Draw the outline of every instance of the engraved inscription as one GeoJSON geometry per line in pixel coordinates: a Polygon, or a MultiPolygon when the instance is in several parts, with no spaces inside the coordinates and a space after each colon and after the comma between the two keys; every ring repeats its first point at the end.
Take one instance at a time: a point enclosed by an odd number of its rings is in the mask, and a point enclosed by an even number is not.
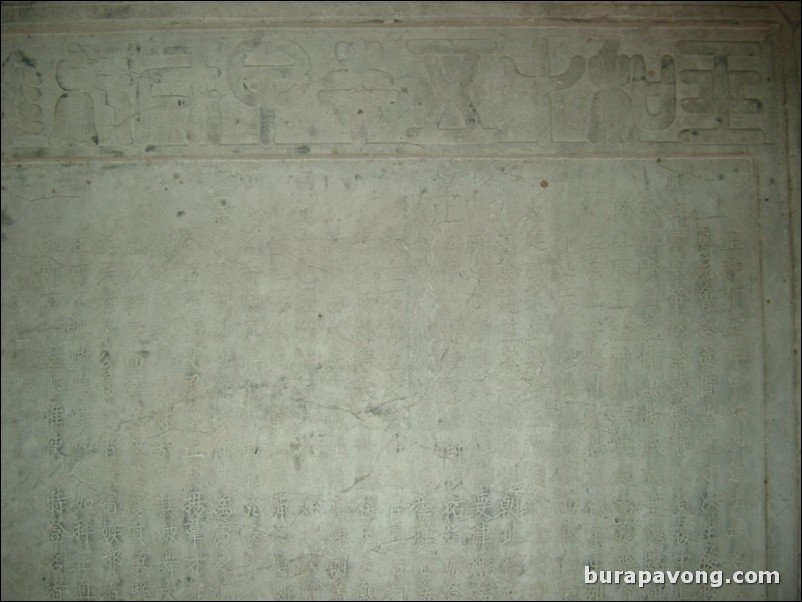
{"type": "Polygon", "coordinates": [[[230,33],[217,40],[186,32],[154,36],[95,34],[83,41],[66,36],[49,49],[13,35],[3,55],[4,157],[169,155],[181,147],[195,157],[215,152],[301,154],[349,151],[393,153],[401,143],[406,152],[418,152],[430,145],[486,145],[500,153],[545,149],[556,142],[599,145],[674,143],[699,144],[766,144],[777,117],[779,92],[773,82],[773,42],[759,30],[744,29],[742,41],[718,40],[708,30],[689,28],[667,34],[653,47],[645,47],[632,32],[597,30],[594,35],[557,37],[542,29],[482,30],[482,35],[444,36],[441,31],[415,28],[397,31],[348,31],[321,38],[315,31],[230,33]],[[498,94],[513,96],[520,101],[506,104],[498,94]]]}

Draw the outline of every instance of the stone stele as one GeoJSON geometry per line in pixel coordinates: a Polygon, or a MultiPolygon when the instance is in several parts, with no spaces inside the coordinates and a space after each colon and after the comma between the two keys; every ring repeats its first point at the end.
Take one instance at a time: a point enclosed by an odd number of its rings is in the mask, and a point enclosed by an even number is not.
{"type": "Polygon", "coordinates": [[[2,24],[2,599],[799,599],[800,4],[796,2],[622,3],[499,3],[3,2],[2,24]],[[721,571],[723,583],[586,583],[586,571],[721,571]],[[735,584],[735,571],[777,571],[780,583],[735,584]]]}

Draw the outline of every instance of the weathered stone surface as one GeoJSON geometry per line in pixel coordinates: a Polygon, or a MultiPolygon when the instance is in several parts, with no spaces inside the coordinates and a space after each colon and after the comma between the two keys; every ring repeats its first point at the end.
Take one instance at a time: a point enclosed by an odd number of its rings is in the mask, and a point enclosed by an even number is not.
{"type": "Polygon", "coordinates": [[[567,3],[281,3],[188,3],[4,3],[2,51],[2,592],[4,598],[510,599],[543,598],[794,598],[799,596],[799,4],[577,6],[567,3]],[[585,585],[585,566],[600,570],[779,570],[780,585],[585,585]]]}

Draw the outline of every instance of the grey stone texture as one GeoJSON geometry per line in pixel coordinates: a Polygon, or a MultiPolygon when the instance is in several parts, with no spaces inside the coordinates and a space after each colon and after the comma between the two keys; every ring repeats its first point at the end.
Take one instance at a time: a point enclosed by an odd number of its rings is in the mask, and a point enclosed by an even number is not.
{"type": "Polygon", "coordinates": [[[2,24],[2,599],[798,599],[800,573],[799,392],[800,3],[501,3],[3,2],[2,24]],[[583,582],[587,565],[595,570],[779,571],[780,584],[611,585],[583,582]]]}

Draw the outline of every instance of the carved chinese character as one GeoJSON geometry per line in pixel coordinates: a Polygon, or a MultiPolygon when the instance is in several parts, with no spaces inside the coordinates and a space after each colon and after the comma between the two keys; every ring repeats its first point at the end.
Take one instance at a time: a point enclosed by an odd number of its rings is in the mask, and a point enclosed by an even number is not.
{"type": "Polygon", "coordinates": [[[368,142],[370,129],[379,125],[393,105],[399,101],[401,93],[396,87],[394,77],[389,73],[379,68],[383,53],[383,47],[378,41],[368,42],[363,39],[356,39],[351,42],[341,42],[336,45],[335,52],[338,61],[343,68],[326,75],[321,82],[324,89],[317,94],[322,103],[332,106],[336,116],[340,123],[349,128],[354,141],[368,142]]]}
{"type": "Polygon", "coordinates": [[[675,105],[674,60],[668,55],[662,58],[660,79],[656,81],[648,79],[644,59],[641,55],[629,56],[618,54],[619,45],[618,41],[606,41],[597,55],[588,60],[588,72],[591,81],[597,88],[591,106],[590,128],[588,138],[592,142],[634,142],[641,139],[640,130],[657,130],[666,128],[674,121],[675,105]],[[657,100],[650,105],[650,100],[657,100]]]}
{"type": "Polygon", "coordinates": [[[42,113],[40,84],[43,80],[38,61],[21,50],[16,48],[3,60],[2,69],[2,136],[4,147],[7,142],[19,146],[36,146],[42,143],[41,137],[45,129],[42,113]]]}
{"type": "Polygon", "coordinates": [[[688,142],[719,143],[764,143],[768,115],[765,108],[768,100],[767,74],[771,72],[763,45],[751,42],[699,41],[681,41],[677,47],[682,56],[680,78],[684,85],[680,106],[685,114],[683,122],[685,127],[680,133],[681,140],[688,142]]]}
{"type": "Polygon", "coordinates": [[[136,77],[137,112],[134,121],[136,141],[140,144],[152,145],[165,144],[217,144],[221,142],[223,123],[221,104],[223,81],[221,69],[211,64],[202,54],[187,46],[181,45],[162,46],[158,45],[144,46],[138,44],[129,48],[132,70],[136,77]]]}
{"type": "Polygon", "coordinates": [[[259,110],[260,128],[260,140],[262,144],[272,144],[275,138],[275,120],[277,108],[287,106],[299,99],[309,86],[311,79],[310,74],[311,66],[309,57],[303,48],[291,40],[275,39],[254,39],[240,44],[234,51],[228,63],[227,77],[229,85],[235,97],[243,103],[259,110]]]}
{"type": "Polygon", "coordinates": [[[494,50],[496,46],[495,41],[482,39],[419,39],[407,41],[407,47],[411,53],[423,55],[423,63],[431,88],[427,99],[428,110],[423,127],[410,130],[411,136],[422,135],[430,129],[453,132],[459,136],[475,134],[489,141],[494,139],[496,130],[484,127],[474,98],[469,91],[477,72],[482,55],[494,50]]]}
{"type": "Polygon", "coordinates": [[[130,121],[133,113],[128,92],[131,81],[129,72],[99,51],[77,44],[70,48],[66,56],[56,65],[56,79],[62,92],[56,103],[53,126],[50,136],[50,143],[55,146],[72,145],[127,145],[132,143],[130,121]]]}

